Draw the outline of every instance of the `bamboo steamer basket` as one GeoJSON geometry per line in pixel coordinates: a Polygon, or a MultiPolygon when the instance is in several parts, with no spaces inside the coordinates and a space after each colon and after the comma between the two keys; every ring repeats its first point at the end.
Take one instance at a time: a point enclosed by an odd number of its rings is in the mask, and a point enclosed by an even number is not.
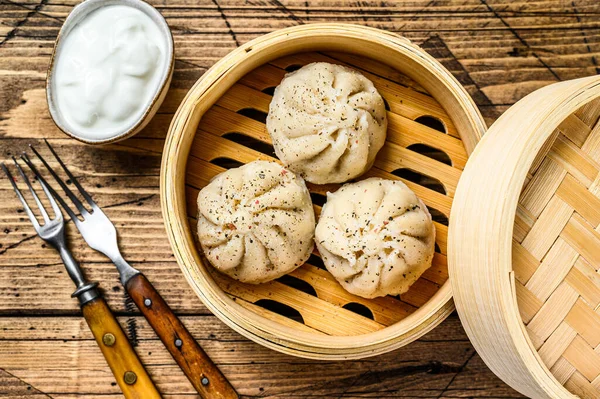
{"type": "Polygon", "coordinates": [[[536,91],[514,105],[492,125],[469,160],[457,189],[449,229],[449,270],[456,306],[463,325],[477,351],[493,372],[518,391],[532,398],[600,398],[600,75],[555,84],[536,91]]]}
{"type": "MultiPolygon", "coordinates": [[[[407,39],[381,30],[344,24],[312,24],[285,29],[260,37],[234,50],[208,70],[188,93],[174,117],[166,140],[161,170],[161,202],[169,240],[182,271],[193,290],[213,313],[237,332],[261,344],[288,354],[315,359],[344,359],[361,358],[387,352],[413,341],[441,323],[453,310],[446,263],[447,219],[457,183],[468,156],[485,130],[483,119],[468,93],[441,64],[407,39]],[[432,267],[405,295],[368,300],[348,294],[322,266],[316,251],[307,263],[286,277],[270,283],[258,285],[241,284],[218,273],[203,259],[195,238],[197,192],[217,174],[228,168],[259,159],[275,160],[264,123],[272,92],[286,72],[315,61],[326,61],[355,67],[371,79],[386,101],[389,111],[388,138],[372,169],[361,178],[376,176],[403,180],[424,200],[437,221],[437,250],[432,267]]],[[[326,191],[335,191],[340,185],[309,185],[317,215],[326,191]]]]}

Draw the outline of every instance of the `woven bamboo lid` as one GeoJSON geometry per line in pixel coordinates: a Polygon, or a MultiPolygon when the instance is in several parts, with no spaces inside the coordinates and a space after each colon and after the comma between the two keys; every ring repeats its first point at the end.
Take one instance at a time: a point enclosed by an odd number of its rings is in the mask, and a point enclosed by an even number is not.
{"type": "Polygon", "coordinates": [[[466,331],[481,357],[496,374],[518,391],[533,398],[600,398],[600,75],[551,85],[529,95],[509,109],[488,131],[470,158],[459,183],[453,206],[449,231],[449,271],[456,306],[466,331]]]}

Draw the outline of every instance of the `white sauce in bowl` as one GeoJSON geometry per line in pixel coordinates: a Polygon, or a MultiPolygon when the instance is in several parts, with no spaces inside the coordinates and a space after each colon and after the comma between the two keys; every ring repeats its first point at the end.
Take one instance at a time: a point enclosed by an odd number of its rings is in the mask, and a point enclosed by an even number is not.
{"type": "Polygon", "coordinates": [[[154,21],[140,9],[122,5],[102,6],[83,18],[62,40],[53,71],[53,87],[57,109],[71,129],[84,139],[93,140],[108,139],[123,133],[137,124],[160,88],[162,78],[169,65],[167,51],[166,38],[154,21]]]}

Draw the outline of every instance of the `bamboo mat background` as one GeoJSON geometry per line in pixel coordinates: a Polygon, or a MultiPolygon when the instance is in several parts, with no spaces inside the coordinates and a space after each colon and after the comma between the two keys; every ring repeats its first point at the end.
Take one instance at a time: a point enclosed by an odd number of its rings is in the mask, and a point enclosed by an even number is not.
{"type": "MultiPolygon", "coordinates": [[[[210,314],[187,286],[172,255],[161,218],[158,185],[160,155],[169,121],[187,90],[214,62],[240,44],[273,30],[302,23],[331,21],[363,24],[401,33],[420,45],[447,67],[471,93],[489,124],[516,101],[533,90],[553,82],[600,73],[600,5],[596,0],[554,1],[447,0],[306,2],[302,1],[181,0],[150,1],[166,18],[174,34],[177,59],[172,87],[161,110],[145,130],[125,142],[99,148],[88,147],[62,135],[50,120],[45,102],[44,83],[47,64],[61,23],[77,1],[48,0],[24,1],[0,0],[0,158],[24,151],[28,143],[39,144],[42,138],[48,138],[118,227],[125,258],[144,271],[244,397],[287,398],[325,397],[338,398],[397,397],[420,398],[520,398],[488,370],[473,350],[455,314],[421,340],[390,354],[354,362],[319,362],[289,357],[266,349],[239,336],[210,314]]],[[[0,179],[0,398],[119,398],[120,392],[71,295],[73,287],[57,254],[36,238],[6,179],[0,179]]],[[[88,248],[69,226],[73,251],[91,279],[99,281],[124,327],[136,335],[138,352],[166,398],[195,398],[194,390],[140,315],[127,312],[115,268],[101,255],[88,248]]]]}

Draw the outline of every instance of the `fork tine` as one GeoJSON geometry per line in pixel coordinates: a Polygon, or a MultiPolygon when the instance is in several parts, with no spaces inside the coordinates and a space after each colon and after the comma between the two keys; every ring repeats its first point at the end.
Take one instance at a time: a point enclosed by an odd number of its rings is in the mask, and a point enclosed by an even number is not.
{"type": "Polygon", "coordinates": [[[55,196],[50,192],[49,188],[46,184],[45,180],[41,179],[38,178],[39,182],[43,189],[51,204],[54,213],[57,218],[62,216],[62,213],[55,199],[55,196]]]}
{"type": "MultiPolygon", "coordinates": [[[[36,155],[58,183],[62,188],[85,219],[85,215],[89,215],[89,212],[85,208],[81,202],[67,186],[64,182],[50,166],[34,147],[30,144],[29,146],[36,155]]],[[[70,173],[68,173],[70,179],[78,186],[79,186],[70,173]]]]}
{"type": "Polygon", "coordinates": [[[84,189],[79,183],[72,173],[68,170],[66,166],[50,144],[45,138],[44,141],[65,172],[71,180],[75,185],[79,191],[86,200],[91,207],[97,207],[96,203],[94,202],[92,198],[84,189]]]}
{"type": "MultiPolygon", "coordinates": [[[[22,159],[28,166],[33,172],[40,182],[43,183],[42,186],[46,192],[46,195],[50,193],[49,198],[53,198],[59,201],[60,203],[71,218],[76,224],[79,223],[79,220],[71,208],[43,177],[24,152],[21,156],[22,159]]],[[[60,212],[60,208],[56,207],[56,203],[51,201],[56,216],[58,216],[60,212]]],[[[68,192],[68,188],[64,190],[68,192]]]]}
{"type": "Polygon", "coordinates": [[[55,199],[56,194],[53,189],[52,192],[44,178],[41,176],[35,167],[31,168],[33,165],[27,157],[22,157],[22,159],[27,159],[26,163],[35,175],[38,181],[50,202],[56,218],[62,217],[62,213],[55,199]]]}
{"type": "Polygon", "coordinates": [[[29,207],[25,199],[22,194],[18,188],[12,175],[4,163],[2,161],[1,166],[4,172],[7,176],[12,185],[15,192],[17,196],[20,200],[28,216],[36,231],[39,231],[40,227],[38,222],[35,216],[29,207]]]}
{"type": "Polygon", "coordinates": [[[48,223],[50,220],[49,216],[46,211],[42,203],[34,189],[29,179],[19,164],[14,156],[12,158],[22,178],[28,187],[41,213],[45,223],[48,223]]]}

